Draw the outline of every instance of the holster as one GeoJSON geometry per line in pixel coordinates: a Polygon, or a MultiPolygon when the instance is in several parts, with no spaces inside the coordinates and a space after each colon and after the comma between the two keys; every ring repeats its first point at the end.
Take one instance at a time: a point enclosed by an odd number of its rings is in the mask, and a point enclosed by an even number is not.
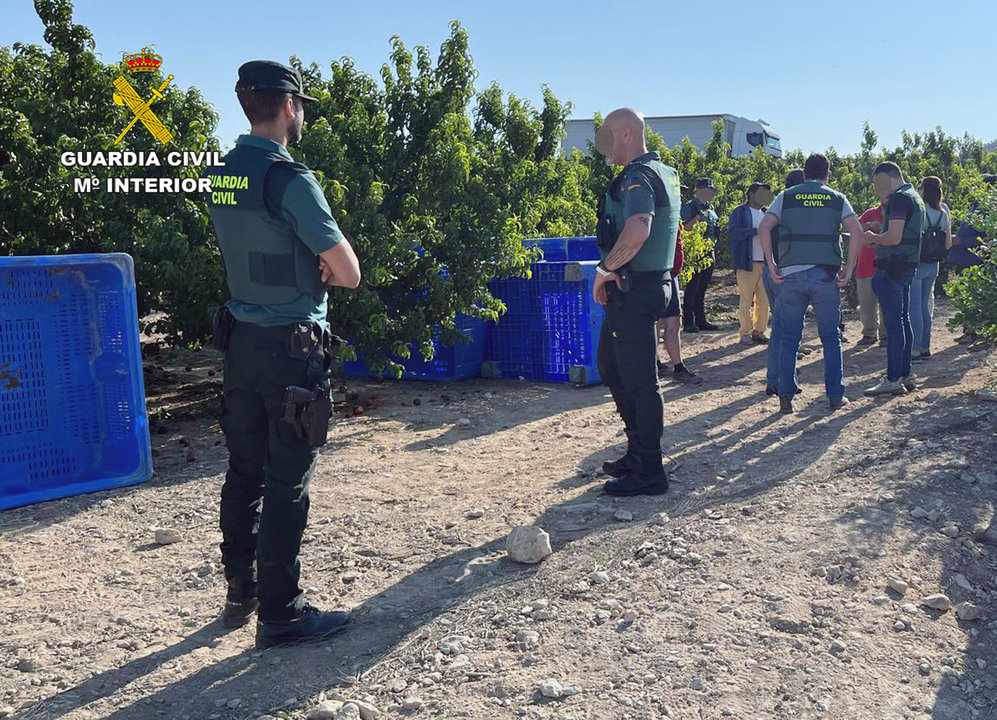
{"type": "Polygon", "coordinates": [[[311,446],[316,448],[325,445],[332,413],[331,388],[331,378],[335,355],[332,351],[332,347],[346,342],[339,337],[315,325],[302,323],[293,327],[288,337],[287,351],[290,358],[307,362],[306,382],[311,389],[291,385],[286,388],[283,406],[283,420],[293,427],[299,438],[306,438],[311,446]]]}
{"type": "Polygon", "coordinates": [[[317,448],[326,445],[332,410],[332,403],[328,387],[310,390],[296,386],[288,386],[285,391],[282,421],[290,425],[300,439],[306,439],[311,447],[317,448]]]}

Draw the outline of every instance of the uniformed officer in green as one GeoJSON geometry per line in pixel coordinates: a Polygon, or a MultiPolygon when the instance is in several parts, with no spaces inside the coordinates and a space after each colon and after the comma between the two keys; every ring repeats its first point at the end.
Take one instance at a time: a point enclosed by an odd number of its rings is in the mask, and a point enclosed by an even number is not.
{"type": "Polygon", "coordinates": [[[222,424],[230,459],[221,497],[222,558],[229,589],[222,622],[229,628],[246,624],[258,606],[257,647],[325,639],[346,626],[348,612],[322,612],[306,603],[299,582],[299,549],[308,514],[310,482],[329,422],[329,331],[327,320],[327,286],[358,287],[360,271],[356,255],[338,228],[318,181],[307,167],[294,161],[286,146],[301,139],[305,103],[316,99],[304,94],[298,71],[272,61],[253,61],[240,66],[236,92],[251,125],[250,134],[240,136],[221,167],[213,168],[209,209],[222,254],[231,299],[215,318],[215,345],[226,352],[222,424]]]}
{"type": "Polygon", "coordinates": [[[663,494],[669,487],[662,460],[663,402],[657,379],[656,321],[665,314],[671,294],[670,271],[674,264],[680,207],[679,182],[677,170],[661,163],[659,154],[646,151],[643,116],[626,107],[610,113],[596,135],[596,148],[610,164],[624,166],[600,203],[597,233],[602,259],[597,268],[593,291],[595,300],[607,308],[601,332],[597,360],[602,379],[608,385],[625,426],[628,442],[627,454],[619,460],[605,463],[603,470],[614,478],[604,485],[610,495],[663,494]]]}
{"type": "MultiPolygon", "coordinates": [[[[691,276],[685,287],[683,302],[683,328],[685,332],[715,331],[721,328],[707,320],[705,310],[705,296],[713,274],[715,257],[711,250],[709,265],[691,276]]],[[[716,195],[716,190],[710,178],[698,178],[693,198],[681,207],[681,219],[684,229],[691,230],[694,225],[702,222],[706,224],[705,237],[715,244],[720,236],[719,218],[712,203],[716,195]]]]}
{"type": "Polygon", "coordinates": [[[909,313],[911,285],[920,260],[922,235],[926,222],[926,212],[923,200],[911,184],[905,181],[899,167],[893,162],[883,162],[875,168],[873,182],[878,196],[887,198],[884,210],[884,229],[882,233],[865,231],[865,242],[876,247],[874,264],[877,269],[872,281],[872,286],[882,310],[887,340],[887,375],[883,381],[865,392],[868,396],[899,395],[917,389],[912,372],[913,333],[909,313]]]}
{"type": "Polygon", "coordinates": [[[846,404],[840,331],[840,291],[850,280],[858,259],[862,229],[847,197],[828,186],[830,167],[828,159],[819,153],[807,158],[804,169],[805,182],[786,189],[772,202],[758,228],[758,234],[768,266],[771,281],[779,287],[776,308],[782,330],[779,353],[778,389],[782,414],[794,413],[793,399],[798,387],[796,367],[807,307],[813,307],[823,348],[825,389],[832,412],[846,404]],[[847,263],[843,270],[840,229],[843,225],[851,235],[847,263]],[[778,228],[777,255],[773,251],[772,233],[778,228]]]}

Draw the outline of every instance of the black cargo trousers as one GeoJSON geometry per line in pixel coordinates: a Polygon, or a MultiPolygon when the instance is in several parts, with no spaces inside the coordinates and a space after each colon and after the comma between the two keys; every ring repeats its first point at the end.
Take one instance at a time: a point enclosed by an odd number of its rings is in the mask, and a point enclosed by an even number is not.
{"type": "Polygon", "coordinates": [[[663,432],[663,402],[658,383],[656,322],[664,315],[670,300],[671,286],[666,273],[632,273],[633,287],[629,292],[622,292],[613,281],[607,284],[609,299],[600,335],[597,362],[602,379],[608,386],[624,424],[628,440],[628,451],[637,455],[647,470],[661,465],[661,439],[663,432]]]}
{"type": "Polygon", "coordinates": [[[289,328],[266,328],[246,323],[236,323],[229,339],[225,362],[221,425],[229,452],[229,466],[221,494],[220,523],[223,539],[221,550],[226,577],[258,584],[259,619],[281,621],[296,618],[305,602],[299,583],[300,575],[299,549],[309,510],[309,490],[319,451],[291,425],[282,421],[285,390],[289,385],[310,389],[318,385],[309,372],[308,359],[292,359],[288,347],[289,328]]]}

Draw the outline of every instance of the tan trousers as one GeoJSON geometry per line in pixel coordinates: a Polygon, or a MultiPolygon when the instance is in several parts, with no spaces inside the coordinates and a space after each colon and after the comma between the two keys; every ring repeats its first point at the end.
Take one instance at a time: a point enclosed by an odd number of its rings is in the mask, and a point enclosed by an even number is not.
{"type": "Polygon", "coordinates": [[[762,276],[763,262],[755,261],[752,271],[736,270],[736,277],[739,297],[740,336],[749,336],[755,333],[764,333],[767,326],[769,309],[767,296],[764,289],[762,276]]]}
{"type": "Polygon", "coordinates": [[[856,278],[863,337],[875,338],[882,340],[885,336],[885,325],[882,318],[882,312],[872,287],[872,278],[856,278]]]}

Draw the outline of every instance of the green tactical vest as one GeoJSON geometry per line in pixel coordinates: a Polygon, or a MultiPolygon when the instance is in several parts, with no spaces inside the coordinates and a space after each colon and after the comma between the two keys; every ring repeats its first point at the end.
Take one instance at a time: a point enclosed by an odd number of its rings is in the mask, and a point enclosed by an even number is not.
{"type": "Polygon", "coordinates": [[[686,205],[687,209],[683,216],[687,216],[690,220],[698,215],[700,222],[705,222],[707,226],[704,236],[708,239],[718,240],[720,236],[719,218],[712,203],[702,203],[699,199],[694,197],[686,205]]]}
{"type": "MultiPolygon", "coordinates": [[[[637,272],[653,271],[658,272],[669,270],[674,266],[681,203],[679,175],[675,169],[660,162],[660,156],[655,151],[642,156],[625,167],[609,187],[603,202],[602,217],[612,217],[618,232],[622,231],[627,219],[624,215],[625,210],[622,197],[624,183],[636,169],[647,176],[655,190],[655,212],[649,237],[629,264],[630,269],[637,272]]],[[[600,248],[604,261],[612,248],[600,248]]]]}
{"type": "Polygon", "coordinates": [[[812,265],[840,267],[842,260],[840,228],[845,197],[819,181],[807,181],[785,191],[778,229],[777,265],[782,268],[797,265],[812,265]]]}
{"type": "Polygon", "coordinates": [[[269,213],[264,202],[264,184],[268,173],[277,163],[303,167],[290,162],[276,152],[251,146],[238,145],[224,158],[225,166],[212,168],[205,174],[212,178],[213,191],[209,198],[209,211],[221,249],[228,284],[233,300],[253,305],[280,305],[298,300],[301,295],[310,295],[323,303],[328,289],[321,282],[317,258],[296,235],[290,225],[269,213]]]}
{"type": "Polygon", "coordinates": [[[910,183],[906,183],[891,194],[884,209],[885,226],[884,231],[888,226],[890,212],[889,207],[890,202],[896,195],[906,195],[912,202],[913,210],[906,220],[901,242],[895,246],[876,245],[876,260],[886,259],[892,256],[898,256],[905,261],[915,265],[919,263],[920,259],[922,234],[926,225],[926,210],[922,199],[910,183]]]}

